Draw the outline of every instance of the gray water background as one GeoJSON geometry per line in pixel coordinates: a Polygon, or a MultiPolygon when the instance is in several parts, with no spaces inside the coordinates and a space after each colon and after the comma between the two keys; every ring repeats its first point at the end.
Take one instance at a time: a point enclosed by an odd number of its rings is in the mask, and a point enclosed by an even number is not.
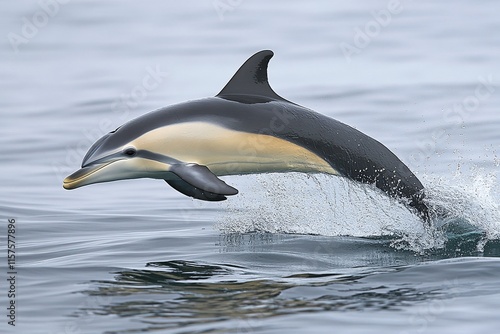
{"type": "Polygon", "coordinates": [[[1,212],[2,225],[1,332],[26,333],[221,333],[344,332],[353,333],[477,333],[497,331],[500,277],[499,146],[500,65],[499,6],[495,1],[356,1],[274,2],[221,0],[193,2],[3,1],[0,12],[1,212]],[[97,138],[128,120],[165,105],[217,94],[246,58],[264,48],[276,52],[268,70],[271,85],[279,95],[346,123],[383,142],[419,176],[428,190],[430,203],[451,213],[448,219],[435,220],[435,229],[427,231],[413,215],[378,193],[338,178],[295,174],[226,177],[241,193],[223,204],[201,203],[185,197],[157,180],[133,180],[91,186],[69,192],[62,189],[62,178],[77,169],[85,152],[97,138]],[[15,329],[6,322],[6,222],[16,218],[17,263],[17,323],[15,329]],[[145,88],[143,81],[156,72],[155,88],[145,88]]]}

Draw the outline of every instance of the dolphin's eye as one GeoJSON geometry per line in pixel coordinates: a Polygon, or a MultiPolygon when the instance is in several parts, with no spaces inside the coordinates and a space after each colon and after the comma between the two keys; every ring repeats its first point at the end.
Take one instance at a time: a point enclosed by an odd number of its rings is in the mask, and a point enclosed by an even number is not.
{"type": "Polygon", "coordinates": [[[132,148],[127,148],[126,150],[125,148],[124,154],[127,156],[131,157],[135,155],[136,153],[136,149],[132,148]]]}

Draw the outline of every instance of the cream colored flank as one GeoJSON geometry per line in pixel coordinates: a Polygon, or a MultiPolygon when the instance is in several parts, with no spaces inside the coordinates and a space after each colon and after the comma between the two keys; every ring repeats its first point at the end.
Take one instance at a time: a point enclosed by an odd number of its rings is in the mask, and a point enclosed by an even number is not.
{"type": "Polygon", "coordinates": [[[302,147],[282,139],[269,135],[248,133],[227,129],[223,127],[203,122],[189,122],[171,125],[155,129],[144,134],[131,142],[131,146],[141,149],[145,149],[188,163],[195,163],[206,166],[216,175],[228,175],[273,172],[319,172],[333,174],[338,174],[327,162],[312,152],[302,147]]]}

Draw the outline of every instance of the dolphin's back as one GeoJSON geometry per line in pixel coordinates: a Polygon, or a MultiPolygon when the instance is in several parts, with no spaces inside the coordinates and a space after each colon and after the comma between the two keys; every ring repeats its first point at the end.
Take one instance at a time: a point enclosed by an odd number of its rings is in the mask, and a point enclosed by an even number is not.
{"type": "MultiPolygon", "coordinates": [[[[324,159],[336,170],[341,174],[356,181],[374,185],[392,197],[403,197],[409,199],[412,206],[418,206],[423,196],[423,185],[419,180],[402,161],[385,146],[378,141],[355,129],[343,123],[312,111],[307,110],[309,121],[295,119],[291,121],[290,132],[285,135],[287,139],[302,146],[306,147],[324,159]]],[[[297,110],[291,113],[305,112],[297,110]]]]}

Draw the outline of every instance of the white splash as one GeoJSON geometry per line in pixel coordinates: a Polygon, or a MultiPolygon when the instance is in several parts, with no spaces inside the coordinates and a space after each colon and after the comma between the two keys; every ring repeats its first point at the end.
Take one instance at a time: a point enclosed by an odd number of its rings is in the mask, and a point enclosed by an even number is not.
{"type": "Polygon", "coordinates": [[[420,176],[426,187],[426,201],[433,214],[442,215],[433,221],[433,227],[429,227],[397,200],[390,198],[374,187],[353,182],[345,178],[319,174],[307,174],[297,173],[238,176],[231,177],[229,182],[240,190],[237,201],[233,199],[221,203],[222,212],[215,227],[223,233],[238,233],[257,232],[311,234],[329,236],[344,236],[367,237],[390,236],[394,237],[393,246],[397,248],[409,249],[417,252],[444,247],[447,240],[442,228],[452,222],[463,221],[473,226],[483,233],[484,237],[477,247],[480,252],[488,240],[500,239],[500,210],[498,198],[494,193],[495,186],[499,186],[495,174],[488,174],[481,170],[475,170],[472,176],[465,176],[458,172],[449,179],[420,176]]]}
{"type": "Polygon", "coordinates": [[[445,217],[441,222],[441,226],[457,220],[462,220],[475,227],[484,234],[483,239],[478,246],[478,251],[481,251],[487,241],[500,239],[500,209],[498,197],[493,190],[498,186],[496,174],[492,173],[487,173],[480,169],[472,170],[472,175],[464,175],[460,172],[454,175],[451,180],[424,178],[426,184],[430,184],[426,188],[427,200],[430,205],[434,207],[436,211],[444,211],[445,217]]]}
{"type": "Polygon", "coordinates": [[[437,230],[425,226],[423,222],[405,206],[373,186],[356,183],[345,178],[319,174],[286,173],[288,174],[267,174],[233,177],[228,182],[240,190],[237,201],[229,200],[222,203],[223,213],[215,227],[224,233],[235,233],[258,232],[312,234],[331,236],[347,236],[366,237],[395,236],[394,246],[419,251],[431,248],[443,247],[444,238],[437,230]]]}

